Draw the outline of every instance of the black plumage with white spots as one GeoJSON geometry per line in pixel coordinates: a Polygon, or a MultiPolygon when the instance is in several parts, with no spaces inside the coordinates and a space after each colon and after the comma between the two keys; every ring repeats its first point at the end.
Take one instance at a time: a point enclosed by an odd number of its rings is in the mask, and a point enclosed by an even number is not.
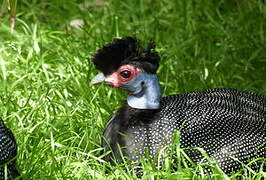
{"type": "MultiPolygon", "coordinates": [[[[137,40],[131,37],[125,37],[127,38],[117,39],[98,51],[94,57],[93,61],[97,68],[103,72],[95,77],[92,81],[93,84],[103,82],[109,85],[127,90],[129,94],[127,101],[123,105],[111,119],[106,126],[104,134],[104,144],[105,151],[112,151],[111,155],[107,156],[107,160],[114,158],[120,163],[121,159],[120,146],[122,154],[135,161],[145,154],[146,147],[150,152],[153,155],[166,145],[171,145],[173,134],[177,129],[181,132],[180,141],[182,147],[200,147],[204,149],[208,155],[216,160],[221,168],[226,173],[231,173],[240,169],[242,164],[237,161],[239,161],[245,164],[256,158],[266,158],[266,97],[249,92],[244,92],[233,89],[211,89],[198,92],[194,92],[160,98],[159,84],[155,73],[158,67],[159,61],[159,54],[152,49],[154,46],[150,45],[147,49],[143,50],[138,46],[137,40]]],[[[190,158],[196,163],[201,163],[205,162],[204,157],[194,149],[186,151],[190,158]]]]}
{"type": "Polygon", "coordinates": [[[6,176],[9,179],[13,179],[19,176],[19,173],[16,168],[16,161],[17,149],[17,145],[13,134],[5,125],[3,121],[3,120],[0,119],[0,179],[5,179],[6,176]]]}

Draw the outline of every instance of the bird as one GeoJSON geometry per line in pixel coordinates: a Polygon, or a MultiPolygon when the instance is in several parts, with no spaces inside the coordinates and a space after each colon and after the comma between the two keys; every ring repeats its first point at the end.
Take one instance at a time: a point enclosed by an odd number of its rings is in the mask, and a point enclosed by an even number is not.
{"type": "Polygon", "coordinates": [[[20,176],[20,174],[17,169],[16,166],[17,146],[15,138],[11,130],[8,129],[4,123],[2,119],[0,119],[0,180],[5,179],[14,179],[20,176]]]}
{"type": "Polygon", "coordinates": [[[146,48],[141,47],[139,40],[135,37],[128,36],[121,38],[116,38],[111,42],[106,44],[95,52],[91,59],[94,65],[100,72],[90,80],[92,85],[102,83],[112,87],[124,89],[128,92],[128,96],[121,106],[108,122],[105,127],[103,135],[103,148],[105,153],[112,152],[104,158],[108,161],[122,162],[124,156],[130,160],[137,161],[144,157],[147,150],[151,156],[155,156],[161,148],[174,144],[172,140],[175,132],[180,131],[180,147],[186,149],[191,149],[186,152],[191,160],[198,164],[205,162],[204,156],[195,149],[198,147],[202,148],[207,154],[207,155],[215,160],[223,172],[230,174],[241,169],[243,163],[245,164],[256,158],[266,158],[266,97],[250,92],[227,88],[216,88],[190,92],[162,97],[157,72],[160,60],[160,55],[155,49],[155,44],[151,42],[146,48]]]}

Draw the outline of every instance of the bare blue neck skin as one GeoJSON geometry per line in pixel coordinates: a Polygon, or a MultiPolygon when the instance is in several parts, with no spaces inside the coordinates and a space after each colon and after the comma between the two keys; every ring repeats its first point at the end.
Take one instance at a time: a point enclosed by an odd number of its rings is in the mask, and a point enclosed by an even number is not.
{"type": "Polygon", "coordinates": [[[131,92],[132,93],[128,96],[127,101],[128,105],[132,107],[132,108],[141,109],[159,109],[160,105],[160,88],[158,78],[156,74],[152,74],[144,73],[145,72],[141,73],[136,77],[134,81],[129,82],[125,84],[122,88],[127,90],[131,92]]]}

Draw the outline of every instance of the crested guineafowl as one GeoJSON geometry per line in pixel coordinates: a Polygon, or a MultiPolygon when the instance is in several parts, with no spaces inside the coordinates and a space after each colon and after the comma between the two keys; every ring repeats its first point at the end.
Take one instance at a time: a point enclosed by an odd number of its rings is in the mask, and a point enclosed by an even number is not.
{"type": "MultiPolygon", "coordinates": [[[[106,126],[104,134],[105,143],[103,145],[106,152],[111,150],[112,154],[105,159],[109,160],[114,159],[119,162],[122,160],[121,153],[134,161],[139,160],[145,153],[147,148],[151,155],[155,155],[161,148],[172,143],[173,135],[175,131],[180,131],[180,145],[182,148],[191,147],[202,147],[208,155],[216,160],[222,170],[226,173],[233,173],[241,168],[241,162],[246,164],[253,159],[266,157],[266,98],[262,96],[249,92],[238,91],[234,89],[220,88],[169,96],[160,98],[159,82],[156,74],[159,64],[159,55],[154,49],[154,45],[150,44],[146,49],[142,49],[139,45],[138,40],[132,37],[126,37],[119,39],[115,39],[96,52],[92,60],[96,68],[102,72],[94,77],[91,82],[92,84],[103,83],[107,84],[113,87],[121,88],[129,92],[127,100],[123,105],[109,121],[106,126]]],[[[202,154],[198,152],[195,149],[188,152],[189,157],[196,163],[200,163],[205,161],[202,154]]]]}
{"type": "Polygon", "coordinates": [[[7,178],[8,179],[14,179],[20,175],[16,168],[16,163],[17,147],[15,139],[13,134],[5,125],[3,121],[3,120],[0,119],[0,180],[7,178]]]}

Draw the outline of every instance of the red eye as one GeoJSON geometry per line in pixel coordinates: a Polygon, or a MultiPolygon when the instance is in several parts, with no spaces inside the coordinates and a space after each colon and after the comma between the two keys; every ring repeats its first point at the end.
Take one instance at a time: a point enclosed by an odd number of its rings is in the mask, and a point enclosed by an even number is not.
{"type": "Polygon", "coordinates": [[[128,70],[123,70],[125,71],[121,71],[120,74],[122,77],[127,79],[128,78],[131,76],[131,72],[128,70]]]}

